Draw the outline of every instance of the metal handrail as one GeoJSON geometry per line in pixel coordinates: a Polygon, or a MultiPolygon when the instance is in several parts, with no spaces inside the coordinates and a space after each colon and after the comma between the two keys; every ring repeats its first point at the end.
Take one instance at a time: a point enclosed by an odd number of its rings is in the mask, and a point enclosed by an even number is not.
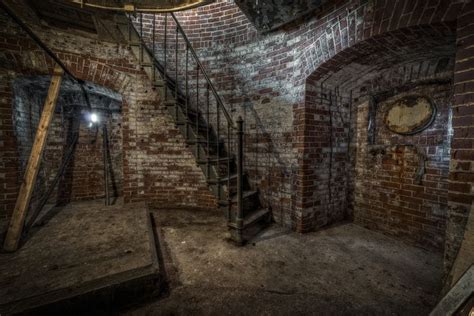
{"type": "MultiPolygon", "coordinates": [[[[244,210],[243,196],[244,186],[244,149],[243,145],[244,139],[244,123],[241,117],[234,123],[198,57],[185,32],[174,14],[170,13],[176,25],[176,34],[174,46],[175,52],[174,59],[175,65],[174,74],[169,75],[167,69],[167,53],[168,13],[164,17],[164,63],[160,63],[155,55],[155,17],[153,18],[152,27],[153,32],[152,37],[153,48],[149,48],[143,36],[143,20],[140,12],[140,30],[136,28],[129,13],[127,21],[129,28],[128,32],[129,42],[131,42],[131,31],[134,30],[138,42],[133,44],[140,44],[139,61],[143,64],[143,51],[150,55],[151,63],[162,75],[165,84],[164,99],[168,100],[168,90],[174,94],[170,98],[176,101],[166,105],[174,105],[175,109],[174,118],[178,121],[178,108],[183,106],[183,104],[177,101],[181,98],[184,102],[184,110],[185,122],[185,138],[189,138],[189,128],[195,128],[195,140],[198,145],[200,126],[201,122],[199,113],[200,93],[199,77],[201,72],[206,81],[205,89],[206,97],[206,107],[204,115],[208,126],[204,126],[206,129],[205,142],[208,146],[202,148],[205,152],[205,175],[216,187],[218,199],[221,199],[221,175],[218,166],[215,172],[215,179],[211,179],[210,165],[211,161],[211,137],[210,126],[214,124],[210,123],[209,100],[211,90],[216,102],[216,120],[215,139],[217,162],[221,156],[220,149],[220,111],[222,111],[227,122],[227,218],[229,222],[234,218],[237,230],[236,242],[242,244],[242,237],[244,210]],[[196,121],[190,121],[188,113],[189,85],[188,81],[189,51],[196,64],[196,121]],[[236,138],[237,182],[237,210],[232,211],[231,183],[231,168],[230,163],[232,130],[234,130],[236,138]],[[179,32],[185,43],[186,47],[185,74],[185,92],[181,91],[178,84],[178,44],[179,32]],[[232,212],[236,216],[231,216],[232,212]]],[[[200,146],[196,145],[195,159],[200,160],[201,153],[200,146]]],[[[155,68],[151,70],[154,74],[155,68]]]]}
{"type": "Polygon", "coordinates": [[[223,103],[215,88],[200,61],[186,34],[184,30],[173,12],[170,14],[175,22],[178,29],[186,43],[186,44],[195,60],[198,67],[201,71],[210,87],[213,94],[218,104],[221,108],[229,124],[233,129],[237,128],[228,112],[223,103]]]}

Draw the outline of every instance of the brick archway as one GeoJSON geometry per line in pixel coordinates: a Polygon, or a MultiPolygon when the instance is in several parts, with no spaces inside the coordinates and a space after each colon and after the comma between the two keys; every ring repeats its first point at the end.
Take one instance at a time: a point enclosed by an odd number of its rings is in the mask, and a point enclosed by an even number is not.
{"type": "MultiPolygon", "coordinates": [[[[304,104],[294,110],[295,115],[294,126],[298,141],[296,148],[298,157],[299,171],[299,176],[295,217],[296,229],[301,232],[310,231],[327,224],[327,219],[321,218],[317,210],[324,207],[324,199],[318,199],[314,194],[315,190],[322,190],[322,184],[326,176],[327,166],[322,162],[327,159],[328,143],[326,134],[329,113],[324,106],[313,101],[322,94],[335,93],[335,89],[347,99],[351,90],[351,97],[359,97],[368,91],[360,91],[364,80],[372,80],[376,73],[384,73],[383,69],[389,69],[395,65],[400,65],[395,74],[391,74],[394,82],[372,83],[370,88],[364,87],[364,89],[374,89],[373,85],[380,85],[379,89],[391,89],[441,74],[451,77],[454,63],[455,41],[455,25],[445,23],[428,26],[417,26],[386,33],[357,43],[351,47],[344,49],[332,58],[321,64],[305,81],[305,99],[304,104]],[[422,73],[410,74],[414,67],[424,60],[436,61],[434,65],[430,66],[422,73]],[[323,87],[328,91],[315,91],[313,87],[323,87]],[[446,67],[451,68],[451,73],[446,74],[446,67]]],[[[419,72],[423,66],[418,66],[419,72]]]]}

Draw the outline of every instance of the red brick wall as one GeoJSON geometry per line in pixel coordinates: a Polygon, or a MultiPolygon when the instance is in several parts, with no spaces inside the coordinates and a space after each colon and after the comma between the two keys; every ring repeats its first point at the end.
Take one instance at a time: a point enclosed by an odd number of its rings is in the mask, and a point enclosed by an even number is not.
{"type": "MultiPolygon", "coordinates": [[[[452,1],[417,2],[409,1],[347,1],[330,6],[276,31],[265,34],[258,34],[232,1],[221,0],[209,6],[177,14],[192,43],[234,118],[241,114],[246,122],[247,143],[246,152],[246,167],[255,186],[261,190],[264,204],[272,206],[277,221],[293,228],[303,225],[303,189],[302,184],[305,180],[302,151],[304,136],[303,110],[306,78],[313,73],[325,74],[336,67],[345,58],[355,53],[354,58],[370,52],[370,45],[384,44],[387,38],[376,38],[379,34],[400,33],[394,40],[394,44],[417,40],[406,27],[424,25],[438,25],[433,29],[422,27],[420,33],[427,32],[430,39],[434,33],[443,38],[445,32],[451,33],[452,22],[448,27],[438,22],[455,21],[457,14],[462,8],[464,2],[452,1]],[[355,44],[365,42],[366,49],[358,52],[351,49],[355,44]]],[[[157,52],[162,46],[163,32],[157,34],[157,52]]],[[[150,20],[145,17],[146,24],[145,33],[151,29],[150,20]]],[[[170,34],[174,34],[174,28],[170,27],[170,34]]]]}
{"type": "MultiPolygon", "coordinates": [[[[320,155],[314,151],[315,134],[321,130],[307,128],[313,124],[317,103],[303,101],[308,88],[306,79],[311,75],[317,87],[325,78],[358,59],[369,65],[383,52],[397,52],[390,58],[385,59],[386,66],[399,64],[401,70],[396,71],[394,78],[380,78],[373,85],[382,84],[387,88],[406,83],[399,74],[411,75],[403,69],[403,61],[416,64],[416,59],[426,59],[427,52],[433,63],[439,63],[442,57],[432,57],[432,51],[451,58],[455,47],[452,41],[456,36],[456,19],[468,1],[375,1],[350,1],[306,17],[277,31],[261,35],[248,23],[246,32],[241,26],[242,34],[236,37],[235,29],[225,27],[223,20],[237,18],[236,23],[244,26],[241,13],[235,13],[236,7],[229,1],[219,1],[207,10],[203,8],[181,13],[178,16],[228,107],[232,110],[234,116],[242,114],[246,120],[247,134],[247,167],[250,171],[254,184],[261,189],[265,202],[272,206],[278,222],[302,231],[312,230],[317,224],[315,212],[305,210],[325,201],[314,196],[316,177],[311,178],[316,173],[314,155],[320,155]]],[[[358,97],[374,89],[365,86],[366,91],[355,91],[359,78],[369,72],[374,76],[377,71],[354,67],[351,71],[341,72],[341,77],[328,86],[331,90],[337,86],[346,98],[351,90],[358,97]],[[351,81],[345,87],[337,82],[341,79],[351,81]]],[[[442,244],[440,240],[444,223],[427,224],[433,229],[422,239],[418,233],[395,233],[403,238],[439,249],[442,244]],[[429,241],[431,235],[435,240],[429,241]]],[[[466,170],[471,170],[470,165],[463,160],[456,168],[462,169],[463,173],[455,176],[467,183],[466,170]]],[[[350,187],[345,216],[352,219],[354,203],[350,187]]],[[[422,68],[406,64],[419,73],[433,73],[429,65],[422,68]]],[[[445,186],[447,166],[443,166],[439,183],[440,188],[445,186]]],[[[465,43],[472,32],[472,27],[464,27],[465,43]]],[[[445,205],[445,188],[436,205],[445,205]]],[[[328,123],[327,118],[319,128],[324,130],[328,123]]],[[[470,60],[463,60],[462,67],[468,67],[470,60]]],[[[448,243],[462,234],[461,228],[457,237],[448,237],[448,243]]],[[[468,190],[465,184],[457,189],[468,190]]],[[[454,140],[453,144],[461,142],[454,140]]]]}
{"type": "MultiPolygon", "coordinates": [[[[401,64],[403,60],[423,59],[423,53],[453,48],[446,39],[452,38],[458,12],[470,12],[464,8],[467,1],[411,1],[351,0],[306,17],[277,31],[262,35],[257,33],[231,1],[223,0],[212,5],[177,14],[233,117],[243,116],[246,123],[246,168],[254,185],[261,190],[264,204],[271,206],[277,221],[301,231],[312,230],[315,216],[304,209],[315,204],[307,198],[313,195],[312,180],[307,173],[313,161],[308,156],[314,131],[308,128],[313,109],[305,104],[306,80],[311,74],[315,83],[359,59],[370,65],[380,52],[395,52],[392,59],[383,57],[386,64],[401,64]]],[[[136,156],[124,156],[124,175],[131,174],[132,166],[141,170],[151,170],[152,162],[139,154],[142,145],[154,155],[158,155],[159,148],[147,140],[140,142],[141,131],[133,131],[136,122],[147,121],[147,127],[152,129],[158,126],[158,122],[151,122],[149,118],[158,109],[153,109],[156,99],[146,103],[143,113],[136,107],[130,110],[125,106],[128,118],[124,119],[124,151],[127,143],[136,148],[136,156]]],[[[124,186],[124,193],[127,198],[156,196],[161,187],[149,188],[151,182],[135,174],[124,186]]],[[[106,60],[93,58],[92,65],[107,65],[105,71],[128,70],[130,65],[126,58],[116,57],[106,60]]],[[[351,84],[345,85],[334,83],[345,96],[357,85],[358,78],[364,74],[356,66],[350,74],[351,84]]],[[[92,45],[94,51],[85,50],[65,58],[69,61],[79,55],[107,56],[108,45],[104,48],[92,45]]],[[[142,100],[146,89],[126,90],[120,83],[111,85],[124,94],[130,93],[142,100]]],[[[458,25],[458,33],[472,33],[466,17],[463,23],[458,25]]],[[[70,45],[56,40],[55,45],[58,50],[71,51],[70,45]]],[[[469,54],[471,48],[462,43],[458,55],[469,54]]],[[[464,154],[468,152],[462,149],[455,160],[470,161],[464,154]]],[[[170,132],[166,134],[168,141],[178,136],[170,132]]],[[[452,194],[452,202],[466,194],[452,194]]],[[[464,55],[458,65],[469,65],[464,55]]],[[[462,35],[463,43],[469,43],[469,35],[462,35]]],[[[11,42],[5,41],[4,45],[15,46],[14,38],[11,42]]],[[[91,74],[96,81],[104,81],[96,75],[91,74]]],[[[454,122],[456,144],[456,128],[462,123],[454,122]]],[[[397,86],[394,82],[387,81],[387,86],[397,86]]],[[[462,175],[452,175],[460,179],[466,173],[464,169],[462,175]]],[[[469,89],[469,84],[462,82],[464,89],[469,89]]],[[[463,198],[461,205],[468,205],[467,200],[463,198]]],[[[103,74],[105,69],[98,68],[98,73],[103,74]]],[[[119,48],[119,57],[123,54],[123,48],[119,48]]],[[[467,168],[465,164],[460,164],[458,168],[467,168]]],[[[465,100],[458,105],[470,104],[465,100]]],[[[462,178],[462,182],[467,182],[468,178],[462,178]]],[[[152,27],[148,20],[147,29],[152,27]]],[[[161,138],[160,134],[153,137],[161,138]]]]}
{"type": "MultiPolygon", "coordinates": [[[[454,63],[454,30],[444,25],[436,27],[426,27],[389,33],[374,40],[363,41],[348,49],[350,53],[337,55],[309,77],[306,82],[306,105],[298,113],[301,122],[298,132],[303,137],[300,141],[303,167],[301,187],[302,215],[300,230],[307,231],[344,219],[353,219],[358,223],[425,247],[438,250],[443,248],[446,215],[447,177],[449,157],[448,118],[452,72],[454,63]],[[370,148],[367,144],[367,132],[361,136],[367,126],[367,106],[365,106],[356,125],[358,100],[370,95],[377,96],[379,103],[408,91],[425,94],[439,99],[436,90],[422,90],[425,86],[437,83],[445,86],[439,114],[437,127],[426,131],[417,137],[398,137],[384,129],[379,112],[375,145],[384,146],[386,155],[369,154],[370,148]],[[413,170],[403,169],[406,174],[394,170],[392,179],[387,169],[401,169],[398,165],[382,164],[382,160],[389,162],[393,151],[400,151],[396,144],[416,146],[415,151],[427,154],[430,173],[437,171],[437,175],[426,175],[425,183],[416,192],[396,192],[405,184],[413,184],[413,170]],[[335,102],[338,109],[329,116],[328,103],[329,93],[341,95],[339,102],[335,102]],[[420,191],[425,197],[410,205],[399,201],[419,195],[420,191]],[[330,157],[332,152],[331,182],[328,184],[330,157]],[[328,187],[332,187],[331,201],[327,198],[328,187]],[[352,103],[352,114],[348,113],[347,102],[352,103]],[[358,163],[355,174],[351,174],[356,159],[358,163]],[[349,151],[347,145],[350,139],[354,147],[349,151]],[[328,124],[331,120],[333,125],[332,134],[328,124]],[[324,97],[320,97],[322,84],[324,97]],[[348,118],[352,118],[349,131],[348,118]],[[332,151],[329,141],[333,137],[332,151]]],[[[416,164],[413,153],[406,152],[402,145],[402,156],[416,164]]]]}
{"type": "Polygon", "coordinates": [[[464,230],[474,197],[473,185],[474,180],[474,81],[474,2],[470,1],[463,9],[458,19],[457,30],[457,47],[454,80],[453,129],[454,133],[451,151],[451,159],[449,181],[449,193],[448,198],[449,210],[448,225],[446,233],[447,237],[445,252],[446,272],[448,272],[459,250],[463,236],[464,230]]]}
{"type": "MultiPolygon", "coordinates": [[[[122,136],[123,140],[123,195],[126,202],[142,201],[155,202],[162,206],[190,206],[208,208],[215,208],[216,204],[215,198],[208,189],[202,172],[196,165],[195,160],[162,103],[159,95],[151,89],[151,82],[139,68],[125,45],[102,42],[76,34],[45,27],[38,27],[32,23],[33,30],[41,37],[44,42],[56,52],[61,59],[77,77],[114,90],[123,96],[122,136]]],[[[12,210],[18,189],[22,172],[18,163],[18,154],[12,122],[12,99],[11,82],[20,75],[50,74],[52,70],[52,61],[17,27],[3,13],[0,17],[3,27],[0,33],[1,60],[8,60],[0,70],[2,90],[1,106],[5,124],[1,124],[2,143],[2,155],[0,161],[0,177],[2,192],[0,215],[5,225],[12,210]]],[[[88,155],[93,151],[94,155],[100,151],[100,145],[96,148],[79,148],[79,156],[76,161],[74,176],[90,182],[91,178],[83,174],[85,168],[91,167],[88,155]]],[[[92,193],[85,191],[83,185],[76,184],[74,196],[78,198],[88,196],[92,193]]]]}
{"type": "MultiPolygon", "coordinates": [[[[72,128],[70,122],[73,115],[75,121],[80,122],[79,128],[81,137],[76,147],[76,152],[66,177],[60,184],[60,199],[72,200],[98,198],[104,196],[103,171],[103,154],[101,129],[96,133],[96,128],[89,128],[86,116],[87,108],[83,103],[83,95],[68,82],[64,81],[58,99],[55,114],[52,121],[38,176],[35,193],[32,199],[33,208],[36,200],[41,197],[57,173],[66,149],[71,144],[69,139],[72,128]]],[[[50,76],[35,76],[33,77],[18,77],[14,82],[14,100],[12,101],[15,135],[18,146],[18,152],[22,171],[26,167],[49,84],[50,76]]],[[[105,89],[88,88],[90,102],[94,108],[104,108],[113,104],[115,112],[107,116],[100,110],[96,110],[101,118],[101,123],[105,122],[109,130],[109,150],[111,158],[113,180],[109,189],[117,195],[122,195],[122,148],[121,115],[116,109],[119,96],[105,89]]],[[[56,190],[49,200],[54,204],[59,198],[56,190]]],[[[88,83],[89,88],[92,83],[88,83]]]]}
{"type": "MultiPolygon", "coordinates": [[[[68,185],[67,189],[61,192],[62,198],[70,201],[100,198],[105,196],[104,182],[103,143],[102,127],[97,130],[89,128],[84,121],[79,131],[80,136],[75,150],[75,154],[71,163],[71,167],[67,171],[67,176],[61,185],[68,185]]],[[[112,165],[109,172],[109,177],[114,177],[109,179],[109,191],[110,196],[117,194],[117,196],[123,196],[123,182],[122,165],[123,158],[121,120],[121,115],[116,113],[113,118],[109,118],[107,123],[109,148],[109,152],[112,165]]]]}
{"type": "Polygon", "coordinates": [[[450,83],[445,84],[421,85],[377,102],[375,144],[368,145],[368,117],[369,107],[367,101],[357,105],[357,125],[354,137],[356,155],[354,181],[354,200],[353,212],[354,222],[371,229],[375,229],[429,249],[440,250],[444,247],[447,212],[447,185],[449,169],[449,151],[451,139],[450,126],[451,128],[450,113],[452,94],[452,87],[450,83]],[[417,95],[428,96],[438,111],[432,126],[417,134],[408,136],[398,135],[387,129],[383,122],[384,111],[391,102],[408,95],[417,95]]]}
{"type": "MultiPolygon", "coordinates": [[[[0,77],[0,92],[1,96],[0,100],[1,118],[0,133],[1,137],[0,146],[0,190],[0,222],[5,226],[9,218],[9,213],[14,207],[19,185],[19,178],[20,172],[18,162],[17,143],[14,134],[11,106],[12,106],[12,93],[10,81],[7,81],[7,77],[3,73],[0,77]]],[[[6,227],[2,227],[2,230],[6,227]]]]}

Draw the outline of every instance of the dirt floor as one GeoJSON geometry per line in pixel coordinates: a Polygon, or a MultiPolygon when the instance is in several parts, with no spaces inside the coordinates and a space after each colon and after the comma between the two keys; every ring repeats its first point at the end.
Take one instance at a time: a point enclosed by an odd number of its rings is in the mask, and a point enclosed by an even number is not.
{"type": "Polygon", "coordinates": [[[242,248],[236,247],[226,241],[226,226],[221,214],[187,210],[154,210],[154,215],[162,245],[164,265],[169,283],[169,292],[162,297],[151,302],[122,311],[123,315],[291,315],[427,315],[436,302],[440,288],[442,265],[441,254],[435,254],[408,245],[383,235],[351,224],[347,224],[304,235],[290,232],[275,225],[259,236],[255,242],[242,248]]]}
{"type": "Polygon", "coordinates": [[[103,289],[150,275],[159,271],[148,212],[145,204],[105,206],[102,200],[69,203],[67,206],[54,208],[44,215],[45,225],[32,231],[24,245],[16,253],[0,253],[0,315],[14,313],[82,294],[95,290],[98,296],[99,289],[103,289]],[[45,217],[51,217],[48,221],[45,217]]]}

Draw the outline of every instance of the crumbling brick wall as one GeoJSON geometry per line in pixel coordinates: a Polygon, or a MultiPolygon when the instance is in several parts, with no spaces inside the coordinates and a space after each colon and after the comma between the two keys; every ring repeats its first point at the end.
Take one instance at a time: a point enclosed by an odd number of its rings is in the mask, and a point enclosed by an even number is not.
{"type": "MultiPolygon", "coordinates": [[[[440,38],[456,36],[455,26],[459,13],[464,11],[467,1],[414,2],[410,1],[347,1],[299,20],[276,31],[260,35],[230,1],[223,0],[208,6],[177,14],[192,43],[234,116],[241,115],[245,118],[248,145],[246,152],[247,168],[250,172],[255,186],[261,189],[264,201],[273,208],[277,221],[301,231],[308,231],[315,227],[314,216],[304,210],[314,205],[313,181],[308,181],[307,166],[312,163],[305,154],[312,135],[306,129],[310,113],[304,100],[306,79],[311,75],[323,77],[350,63],[350,59],[365,58],[367,63],[371,63],[376,53],[371,47],[384,47],[400,54],[397,58],[388,62],[394,64],[413,58],[409,51],[396,48],[400,44],[419,41],[419,48],[427,52],[436,49],[435,42],[440,38]],[[362,48],[353,49],[356,44],[362,44],[362,48]]],[[[465,44],[471,31],[466,12],[462,29],[465,44]]],[[[468,191],[464,169],[462,175],[456,175],[457,179],[463,179],[465,184],[456,188],[468,191]]],[[[362,73],[355,67],[350,75],[354,82],[362,73]]],[[[469,62],[463,57],[462,67],[469,67],[469,62]]],[[[468,168],[466,163],[461,163],[458,168],[468,168]]],[[[448,244],[457,238],[448,237],[448,244]]],[[[347,214],[352,217],[352,207],[347,214]]],[[[342,92],[347,96],[349,88],[342,92]]],[[[353,205],[350,197],[347,205],[353,205]]],[[[438,238],[435,247],[440,247],[438,238]]],[[[461,202],[466,205],[468,201],[461,202]]]]}
{"type": "MultiPolygon", "coordinates": [[[[304,110],[305,81],[313,73],[326,73],[338,65],[342,60],[353,53],[355,57],[370,53],[370,49],[363,51],[352,51],[351,47],[366,40],[367,46],[386,41],[376,36],[386,33],[401,33],[406,39],[393,39],[394,44],[411,38],[410,31],[402,31],[418,24],[424,26],[444,22],[455,21],[458,13],[462,9],[464,2],[451,1],[414,3],[406,1],[348,1],[327,7],[273,32],[260,35],[232,1],[222,0],[207,6],[176,14],[233,117],[242,115],[246,122],[246,168],[255,187],[261,190],[264,204],[272,207],[276,220],[287,226],[306,231],[308,217],[304,213],[304,205],[309,203],[305,197],[303,161],[304,122],[301,114],[304,110]]],[[[163,39],[163,16],[156,16],[158,33],[155,39],[158,51],[163,39]]],[[[150,38],[151,17],[145,15],[144,34],[150,38]]],[[[434,32],[441,36],[451,28],[442,24],[434,32]]],[[[175,28],[169,27],[169,38],[173,37],[175,28]]]]}
{"type": "MultiPolygon", "coordinates": [[[[216,208],[216,199],[208,189],[204,176],[198,167],[182,136],[161,102],[161,97],[152,88],[151,82],[137,64],[126,45],[95,41],[95,37],[37,25],[35,20],[30,20],[27,15],[23,17],[46,44],[57,53],[59,57],[77,77],[111,89],[122,95],[123,183],[122,194],[126,202],[145,201],[171,207],[187,207],[216,208]]],[[[2,153],[0,164],[1,205],[0,210],[3,229],[5,227],[15,203],[23,171],[19,162],[19,152],[12,119],[13,114],[12,110],[13,98],[12,81],[22,75],[47,75],[52,73],[53,63],[41,49],[6,16],[2,12],[0,16],[3,27],[0,34],[1,60],[0,76],[2,95],[1,101],[2,117],[0,149],[2,153]]],[[[90,167],[88,156],[91,150],[83,148],[76,160],[73,175],[80,178],[82,170],[90,167]]],[[[82,190],[80,185],[76,185],[76,197],[80,198],[91,194],[82,190]]],[[[92,151],[99,153],[100,145],[92,151]]],[[[18,13],[26,8],[21,6],[18,13]]],[[[85,177],[85,181],[91,180],[85,177]]]]}
{"type": "MultiPolygon", "coordinates": [[[[458,56],[455,81],[459,82],[454,108],[459,106],[459,113],[454,112],[454,146],[463,146],[452,152],[454,164],[451,168],[448,204],[453,215],[448,221],[447,256],[448,262],[456,252],[456,245],[463,226],[457,224],[458,214],[465,214],[472,197],[469,174],[471,158],[465,141],[456,140],[470,123],[470,86],[464,77],[470,75],[470,39],[472,31],[468,1],[399,1],[357,0],[341,2],[268,34],[259,34],[231,0],[221,0],[210,5],[177,14],[192,43],[235,120],[240,115],[246,120],[246,168],[255,187],[261,191],[264,204],[271,207],[278,222],[303,232],[316,228],[314,217],[308,208],[314,205],[313,179],[307,174],[311,159],[306,155],[311,146],[311,132],[308,122],[312,113],[305,101],[307,79],[312,76],[316,82],[348,65],[354,60],[364,58],[369,65],[380,51],[387,50],[398,52],[396,58],[385,62],[395,64],[405,60],[412,60],[415,55],[398,47],[406,42],[418,44],[418,52],[440,49],[438,39],[452,38],[454,31],[459,38],[458,56]],[[460,12],[462,21],[457,21],[460,12]]],[[[124,156],[124,178],[131,173],[132,166],[138,170],[152,169],[148,154],[158,155],[158,145],[140,139],[146,132],[140,128],[146,124],[146,129],[157,130],[170,122],[153,121],[150,117],[155,114],[160,118],[163,113],[155,107],[157,99],[148,98],[143,107],[137,106],[136,99],[145,100],[146,88],[126,90],[120,86],[127,85],[128,76],[104,80],[124,94],[129,94],[136,101],[124,104],[124,116],[131,117],[124,120],[124,143],[135,148],[134,155],[124,156]]],[[[69,42],[53,41],[57,50],[68,53],[61,56],[81,74],[101,82],[108,72],[113,73],[118,69],[137,78],[142,75],[130,60],[123,47],[110,44],[99,46],[90,41],[80,39],[75,46],[69,42]],[[113,56],[105,61],[96,56],[113,56]],[[80,56],[92,57],[92,62],[80,56]],[[86,49],[76,50],[80,46],[86,49]]],[[[162,188],[156,185],[154,191],[149,185],[157,182],[144,180],[141,172],[133,175],[127,183],[124,179],[124,195],[131,200],[137,197],[155,197],[162,188]]],[[[181,136],[168,131],[167,136],[153,135],[156,140],[172,142],[181,136]]],[[[32,43],[23,43],[22,47],[30,47],[24,53],[41,64],[42,58],[30,53],[32,43]]],[[[16,38],[7,38],[2,45],[7,49],[15,50],[16,38]]],[[[355,83],[362,74],[358,68],[352,68],[350,80],[355,83]]],[[[151,30],[151,22],[145,18],[145,33],[151,30]]],[[[346,201],[351,216],[353,200],[346,201]]],[[[339,88],[347,96],[350,86],[339,88]]],[[[163,35],[162,31],[157,33],[160,41],[163,35]]],[[[193,183],[185,181],[183,185],[193,183]]]]}

